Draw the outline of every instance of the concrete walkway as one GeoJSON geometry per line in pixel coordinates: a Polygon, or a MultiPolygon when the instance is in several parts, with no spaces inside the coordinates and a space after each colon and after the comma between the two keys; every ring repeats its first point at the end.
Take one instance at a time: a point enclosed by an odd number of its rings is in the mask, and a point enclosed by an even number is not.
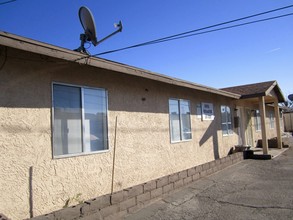
{"type": "MultiPolygon", "coordinates": [[[[280,155],[285,151],[289,149],[288,148],[284,148],[280,149],[276,148],[269,148],[269,152],[268,152],[270,156],[271,154],[272,158],[274,158],[280,155]]],[[[263,151],[262,148],[250,148],[254,153],[256,155],[263,155],[263,151]]]]}
{"type": "Polygon", "coordinates": [[[262,219],[266,220],[271,219],[293,219],[293,148],[283,149],[280,155],[274,151],[274,156],[272,160],[246,160],[207,177],[194,182],[178,191],[163,197],[164,198],[135,213],[124,217],[125,220],[192,220],[198,219],[209,220],[236,220],[241,219],[245,220],[262,219]]]}

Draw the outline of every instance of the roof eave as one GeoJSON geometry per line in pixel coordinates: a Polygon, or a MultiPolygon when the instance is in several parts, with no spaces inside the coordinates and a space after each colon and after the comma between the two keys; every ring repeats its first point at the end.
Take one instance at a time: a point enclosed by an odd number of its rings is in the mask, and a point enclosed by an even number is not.
{"type": "Polygon", "coordinates": [[[241,98],[242,99],[255,98],[263,96],[267,96],[266,95],[265,93],[256,93],[256,94],[242,95],[241,98]]]}
{"type": "Polygon", "coordinates": [[[240,99],[240,95],[233,93],[217,89],[186,81],[174,78],[161,74],[156,73],[138,68],[115,62],[99,58],[93,57],[83,59],[87,56],[78,52],[63,48],[41,42],[19,36],[15,35],[5,32],[0,32],[0,43],[1,45],[26,51],[39,54],[61,59],[70,62],[74,62],[114,71],[145,78],[166,83],[179,86],[193,89],[212,93],[236,99],[240,99]]]}

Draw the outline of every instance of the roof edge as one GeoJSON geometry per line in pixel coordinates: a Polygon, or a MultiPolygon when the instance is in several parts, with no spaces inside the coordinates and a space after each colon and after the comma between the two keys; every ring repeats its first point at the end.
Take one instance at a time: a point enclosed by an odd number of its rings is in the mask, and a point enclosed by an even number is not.
{"type": "Polygon", "coordinates": [[[179,86],[211,93],[228,97],[236,99],[240,99],[240,95],[222,90],[187,81],[161,74],[142,69],[113,61],[95,57],[86,58],[85,55],[75,51],[56,46],[38,41],[16,35],[1,31],[0,32],[0,43],[1,45],[30,52],[48,56],[68,61],[91,66],[119,72],[130,75],[136,76],[153,80],[165,83],[179,86]]]}
{"type": "Polygon", "coordinates": [[[222,88],[220,90],[227,91],[238,94],[240,95],[240,99],[255,98],[255,97],[266,96],[270,96],[270,94],[273,90],[274,91],[279,103],[281,103],[285,101],[284,95],[283,94],[277,82],[277,80],[270,80],[272,81],[268,81],[256,83],[246,84],[237,86],[222,88]],[[267,84],[269,83],[266,88],[263,88],[262,91],[253,91],[256,89],[252,88],[253,86],[258,86],[262,84],[267,84]],[[251,92],[251,93],[244,92],[248,88],[256,93],[251,92]]]}

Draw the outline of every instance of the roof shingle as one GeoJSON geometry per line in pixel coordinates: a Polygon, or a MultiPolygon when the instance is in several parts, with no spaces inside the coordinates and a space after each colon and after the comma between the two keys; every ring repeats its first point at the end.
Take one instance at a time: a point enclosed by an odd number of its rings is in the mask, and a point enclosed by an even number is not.
{"type": "Polygon", "coordinates": [[[272,81],[262,82],[258,83],[243,85],[231,87],[223,88],[221,90],[237,94],[241,95],[241,98],[249,98],[254,97],[265,96],[273,89],[275,90],[278,95],[278,98],[280,102],[284,101],[284,98],[280,89],[278,86],[277,82],[274,80],[272,81]]]}
{"type": "Polygon", "coordinates": [[[220,89],[222,90],[238,94],[242,96],[252,95],[265,94],[266,91],[272,86],[275,81],[267,81],[269,82],[265,82],[250,84],[237,86],[225,88],[220,89]]]}

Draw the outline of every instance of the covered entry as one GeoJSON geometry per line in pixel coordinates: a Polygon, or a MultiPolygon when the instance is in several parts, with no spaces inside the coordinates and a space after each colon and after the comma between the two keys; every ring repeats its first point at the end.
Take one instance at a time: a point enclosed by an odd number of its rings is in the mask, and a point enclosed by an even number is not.
{"type": "Polygon", "coordinates": [[[245,145],[256,146],[256,142],[260,139],[262,144],[263,154],[269,154],[268,139],[273,138],[277,138],[277,147],[282,149],[282,139],[281,130],[280,113],[278,104],[285,101],[284,97],[276,81],[269,81],[265,82],[252,84],[233,87],[225,88],[223,90],[241,95],[240,99],[236,101],[235,105],[238,109],[241,121],[240,128],[240,135],[242,140],[242,144],[245,145]]]}

